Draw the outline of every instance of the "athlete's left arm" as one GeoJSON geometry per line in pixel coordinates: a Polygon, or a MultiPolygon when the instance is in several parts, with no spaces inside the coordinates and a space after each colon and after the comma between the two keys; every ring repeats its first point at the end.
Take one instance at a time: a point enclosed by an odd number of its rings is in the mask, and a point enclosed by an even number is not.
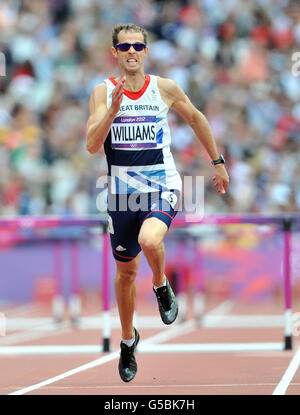
{"type": "MultiPolygon", "coordinates": [[[[192,104],[190,100],[181,88],[171,79],[158,78],[158,86],[160,90],[162,98],[167,105],[178,113],[191,127],[205,148],[212,160],[215,160],[219,158],[219,154],[215,140],[208,122],[205,116],[192,104]]],[[[213,178],[214,185],[217,189],[218,193],[223,194],[227,192],[229,181],[229,177],[224,164],[219,164],[215,166],[216,174],[213,178]]]]}

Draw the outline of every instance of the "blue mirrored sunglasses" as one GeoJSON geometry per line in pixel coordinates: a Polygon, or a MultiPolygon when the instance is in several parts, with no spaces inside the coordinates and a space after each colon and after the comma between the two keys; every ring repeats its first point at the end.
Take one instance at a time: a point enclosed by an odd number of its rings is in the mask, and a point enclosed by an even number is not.
{"type": "Polygon", "coordinates": [[[133,44],[129,43],[119,43],[115,45],[115,49],[119,48],[120,51],[125,52],[129,50],[132,45],[136,52],[137,51],[141,51],[146,48],[146,45],[147,44],[138,42],[133,44]]]}

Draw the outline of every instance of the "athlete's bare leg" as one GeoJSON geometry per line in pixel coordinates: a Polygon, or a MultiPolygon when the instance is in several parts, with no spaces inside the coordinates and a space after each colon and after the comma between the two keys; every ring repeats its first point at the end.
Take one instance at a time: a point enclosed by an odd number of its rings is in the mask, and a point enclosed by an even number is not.
{"type": "Polygon", "coordinates": [[[123,262],[116,260],[117,272],[115,280],[115,290],[119,313],[122,330],[122,339],[127,340],[134,338],[133,321],[133,316],[135,308],[136,288],[135,283],[135,279],[138,271],[140,260],[140,252],[136,258],[128,262],[123,262]]]}
{"type": "Polygon", "coordinates": [[[160,286],[164,284],[165,278],[164,270],[165,268],[165,249],[163,240],[168,230],[167,224],[154,217],[145,220],[142,225],[140,231],[138,241],[151,268],[153,275],[152,283],[156,286],[160,286]]]}

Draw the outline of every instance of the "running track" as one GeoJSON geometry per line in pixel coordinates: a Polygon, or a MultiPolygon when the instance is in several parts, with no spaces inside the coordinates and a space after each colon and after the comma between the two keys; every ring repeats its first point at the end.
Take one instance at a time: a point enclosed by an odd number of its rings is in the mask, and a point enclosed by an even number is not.
{"type": "Polygon", "coordinates": [[[141,335],[140,350],[137,354],[138,372],[134,380],[128,384],[121,382],[117,369],[119,353],[120,329],[116,310],[112,310],[112,350],[108,353],[101,353],[102,334],[101,329],[101,305],[97,303],[97,298],[86,302],[79,328],[74,328],[66,318],[59,328],[53,324],[49,307],[42,304],[36,304],[0,306],[0,311],[6,315],[7,335],[0,337],[0,395],[10,395],[175,395],[300,395],[300,342],[297,336],[293,338],[293,351],[276,350],[242,351],[243,344],[267,342],[271,344],[277,344],[283,341],[283,309],[281,301],[272,301],[267,304],[239,304],[230,300],[206,304],[205,316],[200,327],[194,320],[192,315],[188,315],[186,321],[180,321],[180,314],[177,322],[169,327],[161,323],[155,303],[144,304],[138,303],[136,322],[141,335]],[[176,352],[176,344],[188,344],[191,350],[176,352]],[[192,347],[199,344],[205,347],[203,351],[193,352],[192,347]],[[233,342],[236,350],[226,351],[233,342]]]}

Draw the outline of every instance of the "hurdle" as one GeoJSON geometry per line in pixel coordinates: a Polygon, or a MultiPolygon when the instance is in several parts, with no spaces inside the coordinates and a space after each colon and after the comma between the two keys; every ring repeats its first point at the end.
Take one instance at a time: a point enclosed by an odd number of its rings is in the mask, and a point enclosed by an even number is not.
{"type": "Polygon", "coordinates": [[[79,245],[77,240],[72,240],[69,242],[70,258],[70,288],[71,294],[69,300],[69,310],[72,322],[76,326],[78,327],[81,310],[80,287],[79,274],[80,268],[79,245]]]}
{"type": "MultiPolygon", "coordinates": [[[[220,352],[253,351],[292,350],[292,307],[291,300],[292,296],[291,281],[291,263],[290,259],[291,247],[291,239],[292,225],[300,223],[300,217],[297,213],[283,216],[247,215],[225,215],[211,214],[200,218],[193,217],[193,222],[187,222],[184,216],[176,217],[172,225],[173,228],[181,228],[194,225],[199,225],[203,224],[210,225],[243,224],[270,225],[277,225],[278,229],[283,231],[284,237],[283,245],[284,261],[283,273],[284,283],[284,342],[237,343],[215,344],[182,344],[162,345],[142,343],[138,347],[138,351],[142,353],[170,353],[187,352],[191,351],[196,352],[220,352]]],[[[193,305],[197,311],[198,322],[202,318],[199,314],[199,308],[203,313],[203,286],[201,281],[197,283],[200,299],[200,304],[197,298],[193,305]]],[[[105,351],[110,351],[110,344],[108,323],[109,319],[106,316],[105,338],[103,335],[103,343],[105,351]]],[[[104,312],[107,312],[109,294],[108,289],[109,287],[107,283],[103,284],[103,304],[106,304],[104,312]]],[[[105,266],[103,269],[103,279],[108,280],[108,270],[105,266]]]]}
{"type": "Polygon", "coordinates": [[[203,278],[202,252],[199,252],[200,248],[197,243],[198,243],[198,238],[194,235],[192,236],[193,242],[193,257],[195,265],[195,269],[194,288],[195,288],[194,295],[194,301],[193,305],[195,317],[196,321],[201,324],[204,314],[205,306],[205,288],[203,278]]]}
{"type": "Polygon", "coordinates": [[[64,310],[65,310],[64,299],[62,291],[62,242],[58,240],[54,242],[53,249],[53,266],[54,288],[54,295],[52,303],[52,310],[53,316],[55,323],[59,324],[63,320],[64,310]]]}
{"type": "MultiPolygon", "coordinates": [[[[66,238],[68,248],[70,257],[69,261],[70,287],[70,294],[68,302],[69,311],[71,320],[74,326],[78,326],[80,317],[81,307],[79,273],[80,265],[79,251],[78,240],[66,238]]],[[[63,241],[54,239],[53,248],[53,266],[54,288],[54,296],[52,306],[54,320],[58,325],[63,321],[65,309],[65,305],[62,282],[63,280],[63,241]]]]}
{"type": "MultiPolygon", "coordinates": [[[[0,217],[0,226],[13,231],[51,229],[84,227],[87,228],[99,228],[99,237],[102,238],[102,255],[101,259],[102,269],[102,296],[103,302],[102,306],[103,326],[103,351],[109,351],[110,347],[110,310],[109,275],[109,239],[107,231],[106,219],[105,215],[100,215],[83,217],[45,216],[41,217],[35,216],[26,216],[0,217]]],[[[67,232],[63,237],[57,235],[46,237],[37,235],[33,235],[22,237],[22,241],[31,240],[38,242],[48,240],[53,243],[52,256],[54,288],[54,293],[52,303],[52,313],[55,324],[61,324],[64,318],[65,306],[65,301],[63,291],[63,241],[66,241],[69,252],[69,277],[70,286],[69,309],[71,320],[74,326],[79,326],[80,320],[81,305],[80,292],[79,269],[80,265],[79,246],[79,242],[73,235],[69,236],[67,232]]]]}
{"type": "MultiPolygon", "coordinates": [[[[283,216],[276,215],[272,216],[260,215],[237,215],[229,214],[225,215],[211,214],[198,219],[194,216],[192,222],[186,222],[184,217],[182,217],[175,219],[172,225],[176,228],[186,227],[188,225],[198,224],[215,225],[237,224],[276,225],[282,231],[284,236],[283,245],[283,254],[284,304],[284,340],[282,344],[282,349],[287,350],[292,350],[292,297],[291,274],[291,241],[292,225],[300,223],[300,215],[296,214],[285,215],[283,216]]],[[[264,351],[265,345],[261,344],[264,351]]],[[[275,345],[276,351],[279,345],[275,345]]]]}
{"type": "MultiPolygon", "coordinates": [[[[291,350],[293,346],[292,337],[292,297],[291,274],[291,236],[294,225],[300,223],[300,217],[297,213],[278,216],[254,215],[226,215],[210,214],[198,219],[194,217],[193,222],[186,222],[184,215],[175,218],[171,227],[177,228],[203,224],[214,225],[239,224],[276,225],[279,231],[283,231],[283,263],[284,293],[284,341],[276,343],[249,343],[237,344],[233,343],[221,344],[196,344],[192,345],[186,344],[161,345],[142,343],[139,347],[139,351],[143,353],[174,352],[186,352],[191,351],[204,352],[270,350],[291,350]]],[[[107,221],[104,214],[91,217],[32,217],[26,216],[12,217],[1,217],[0,225],[13,230],[20,229],[38,229],[56,227],[74,227],[78,226],[91,227],[98,227],[102,232],[102,300],[103,327],[102,352],[110,352],[111,321],[109,312],[110,304],[109,263],[109,237],[107,231],[107,221]]],[[[78,255],[77,248],[73,246],[73,251],[71,255],[73,263],[73,291],[78,291],[78,267],[75,271],[76,264],[78,265],[78,255]]],[[[61,278],[61,245],[54,247],[53,256],[56,262],[56,278],[61,278]]],[[[200,282],[198,286],[199,290],[204,290],[200,282]]],[[[194,255],[198,255],[197,250],[194,255]]],[[[176,321],[174,327],[176,330],[176,321]]]]}
{"type": "Polygon", "coordinates": [[[107,229],[108,227],[106,222],[102,226],[102,294],[103,306],[102,304],[103,310],[103,352],[110,352],[110,338],[111,334],[110,313],[110,296],[109,273],[109,238],[107,229]]]}
{"type": "Polygon", "coordinates": [[[285,350],[291,350],[292,348],[292,297],[291,274],[291,242],[290,244],[291,236],[292,220],[289,218],[284,218],[283,222],[284,238],[284,276],[285,298],[285,350]]]}

